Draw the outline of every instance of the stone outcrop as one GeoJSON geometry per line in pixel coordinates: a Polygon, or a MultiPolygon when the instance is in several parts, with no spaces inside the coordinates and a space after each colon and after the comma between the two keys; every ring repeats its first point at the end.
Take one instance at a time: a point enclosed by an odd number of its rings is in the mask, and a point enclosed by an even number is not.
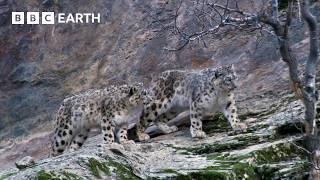
{"type": "MultiPolygon", "coordinates": [[[[291,92],[287,67],[280,59],[277,49],[277,40],[268,34],[262,37],[258,34],[245,32],[229,33],[206,40],[206,46],[195,41],[180,51],[166,51],[167,47],[178,47],[179,40],[167,29],[172,23],[178,1],[156,0],[152,1],[120,0],[69,1],[55,0],[0,0],[0,179],[48,179],[56,177],[68,179],[144,179],[191,178],[200,177],[211,179],[269,177],[276,179],[292,179],[292,177],[307,177],[306,169],[308,165],[301,145],[301,131],[303,115],[303,109],[300,103],[296,101],[291,92]],[[54,158],[48,158],[49,141],[55,112],[64,97],[92,88],[100,88],[113,84],[138,81],[144,82],[147,86],[152,77],[167,69],[196,69],[233,63],[239,76],[236,98],[241,120],[245,121],[249,127],[248,131],[240,133],[232,132],[225,119],[219,115],[206,122],[204,128],[209,137],[201,140],[192,140],[186,124],[181,124],[178,132],[167,135],[156,136],[149,142],[109,149],[97,147],[102,137],[95,131],[81,150],[54,158]],[[10,25],[10,11],[51,11],[68,13],[73,12],[93,12],[102,14],[102,24],[96,24],[17,25],[10,25]],[[19,160],[30,155],[36,163],[23,166],[23,171],[15,167],[15,163],[20,164],[19,160]]],[[[299,59],[307,58],[308,41],[305,28],[300,22],[293,22],[292,36],[293,50],[299,59]]],[[[188,14],[191,1],[183,1],[180,11],[179,25],[192,24],[193,20],[188,14]]],[[[240,0],[239,5],[249,11],[262,5],[261,1],[240,0]]],[[[320,17],[319,2],[313,5],[316,14],[320,17]]]]}
{"type": "Polygon", "coordinates": [[[219,114],[211,119],[206,120],[204,124],[205,130],[208,134],[207,138],[199,140],[192,139],[187,126],[180,126],[180,131],[172,134],[158,136],[145,143],[132,144],[113,146],[98,146],[102,141],[102,136],[98,135],[90,138],[83,148],[75,152],[67,153],[57,157],[38,160],[34,166],[21,170],[11,168],[0,173],[0,179],[41,179],[45,178],[86,179],[94,179],[98,178],[105,179],[177,179],[181,178],[188,179],[200,178],[207,179],[253,179],[260,177],[279,179],[305,178],[309,175],[305,172],[308,165],[304,152],[301,148],[301,133],[299,129],[303,115],[303,109],[301,103],[293,100],[292,95],[283,95],[281,99],[281,106],[255,114],[245,114],[241,117],[248,125],[247,132],[238,133],[231,131],[226,119],[219,114]]]}
{"type": "MultiPolygon", "coordinates": [[[[214,38],[208,38],[206,47],[196,42],[192,43],[182,50],[173,52],[164,49],[171,47],[177,47],[179,42],[169,29],[164,29],[163,26],[170,27],[173,21],[173,16],[178,5],[176,1],[158,0],[154,1],[110,0],[79,1],[75,2],[71,1],[3,0],[0,4],[0,25],[0,90],[0,139],[4,139],[50,130],[52,124],[53,116],[64,97],[92,88],[102,88],[110,84],[119,84],[127,82],[140,81],[148,84],[152,77],[165,70],[172,69],[198,69],[225,64],[234,64],[239,75],[239,91],[237,95],[238,101],[246,103],[239,107],[244,112],[261,108],[268,109],[268,103],[254,104],[250,100],[262,93],[270,91],[270,96],[289,88],[285,63],[281,62],[276,50],[276,39],[267,36],[268,41],[261,41],[255,34],[237,33],[230,33],[214,38]],[[102,19],[100,24],[15,25],[11,25],[10,11],[52,11],[64,13],[85,12],[101,13],[102,19]]],[[[187,16],[191,3],[186,1],[181,8],[181,17],[178,22],[182,25],[193,22],[192,16],[187,16]]],[[[296,43],[306,38],[302,34],[296,36],[296,43]]],[[[299,44],[298,50],[308,47],[306,42],[299,44]]],[[[241,5],[246,8],[251,8],[244,0],[241,5]]],[[[256,1],[256,7],[261,3],[256,1]]]]}

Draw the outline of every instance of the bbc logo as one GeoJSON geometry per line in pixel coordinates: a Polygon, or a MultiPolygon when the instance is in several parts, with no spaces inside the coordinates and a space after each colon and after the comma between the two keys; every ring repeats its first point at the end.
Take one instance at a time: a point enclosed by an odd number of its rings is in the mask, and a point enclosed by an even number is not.
{"type": "Polygon", "coordinates": [[[94,14],[96,13],[73,13],[75,14],[69,13],[59,13],[55,14],[55,12],[26,12],[12,12],[12,24],[25,24],[26,21],[26,24],[55,24],[55,16],[57,19],[57,23],[75,23],[80,24],[85,23],[87,24],[92,23],[101,23],[101,17],[100,13],[94,14]]]}
{"type": "MultiPolygon", "coordinates": [[[[26,12],[12,12],[12,24],[25,24],[25,13],[26,15],[26,24],[40,24],[40,13],[38,12],[30,12],[24,13],[26,12]]],[[[41,24],[54,24],[54,12],[42,12],[41,15],[41,24]]]]}

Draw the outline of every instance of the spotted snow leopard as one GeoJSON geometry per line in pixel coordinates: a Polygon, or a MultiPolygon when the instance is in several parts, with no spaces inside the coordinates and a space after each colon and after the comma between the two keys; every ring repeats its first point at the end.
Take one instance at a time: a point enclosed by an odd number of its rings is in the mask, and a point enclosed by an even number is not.
{"type": "Polygon", "coordinates": [[[143,106],[143,104],[146,100],[146,92],[140,82],[132,85],[112,86],[104,89],[96,90],[91,90],[65,99],[59,109],[56,118],[56,126],[52,141],[52,145],[51,156],[56,156],[63,153],[68,146],[70,151],[73,151],[81,147],[86,139],[91,128],[97,127],[101,127],[104,143],[111,144],[115,142],[115,138],[114,136],[116,128],[120,128],[116,135],[118,139],[119,143],[132,143],[133,141],[128,141],[127,134],[128,122],[132,116],[133,113],[141,113],[143,106]]]}
{"type": "Polygon", "coordinates": [[[169,126],[166,124],[168,120],[167,116],[172,116],[173,113],[177,114],[186,110],[190,110],[190,115],[191,125],[190,130],[192,138],[203,138],[207,136],[202,129],[202,118],[206,115],[211,115],[219,111],[224,113],[233,129],[245,129],[246,125],[240,121],[237,115],[237,109],[235,105],[235,101],[233,91],[236,87],[235,82],[236,76],[232,65],[228,65],[213,69],[213,68],[201,70],[169,70],[160,74],[160,76],[153,81],[150,89],[152,96],[151,101],[145,105],[141,114],[140,119],[136,126],[137,136],[140,141],[148,140],[151,137],[143,132],[150,123],[154,123],[159,129],[165,133],[170,133],[178,130],[177,126],[169,126]]]}

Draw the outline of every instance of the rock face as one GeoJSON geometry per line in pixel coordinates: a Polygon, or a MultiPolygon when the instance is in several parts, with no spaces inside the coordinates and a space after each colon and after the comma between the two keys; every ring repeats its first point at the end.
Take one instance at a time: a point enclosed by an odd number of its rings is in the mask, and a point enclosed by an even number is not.
{"type": "MultiPolygon", "coordinates": [[[[239,75],[239,91],[237,97],[240,102],[246,101],[240,108],[244,112],[261,108],[268,108],[268,104],[262,103],[257,106],[250,101],[257,95],[266,92],[270,92],[270,97],[285,89],[288,89],[288,81],[285,64],[280,61],[276,49],[276,39],[269,37],[265,37],[274,40],[265,42],[258,45],[256,34],[235,33],[207,40],[207,47],[197,43],[192,43],[183,50],[172,52],[165,48],[177,47],[179,42],[174,34],[162,27],[172,25],[172,19],[179,2],[162,0],[151,1],[113,0],[96,0],[88,2],[84,0],[75,2],[67,1],[5,0],[0,3],[0,16],[5,18],[1,18],[0,41],[0,139],[30,134],[34,131],[45,131],[51,128],[53,116],[63,98],[68,95],[92,88],[100,88],[113,84],[136,81],[148,83],[152,77],[165,70],[172,69],[194,69],[233,63],[239,75]],[[101,24],[15,25],[11,25],[10,11],[53,11],[61,13],[88,12],[101,13],[101,24]]],[[[185,1],[181,8],[181,17],[178,22],[182,25],[192,23],[193,19],[186,14],[191,2],[185,1]]],[[[304,35],[298,35],[297,42],[304,39],[304,35]]],[[[306,48],[306,43],[299,44],[299,49],[306,48]]],[[[250,9],[246,3],[248,1],[243,0],[242,6],[250,9]]],[[[259,6],[258,0],[255,6],[259,6]]]]}
{"type": "MultiPolygon", "coordinates": [[[[256,179],[257,177],[279,179],[305,178],[307,165],[302,150],[298,148],[301,143],[301,132],[295,127],[301,127],[301,123],[303,108],[294,98],[290,90],[289,80],[286,65],[280,60],[277,48],[277,41],[274,37],[266,35],[261,39],[258,34],[238,33],[230,33],[206,40],[206,47],[199,43],[192,43],[180,51],[169,51],[165,49],[179,46],[179,40],[166,28],[172,24],[179,1],[156,0],[152,1],[120,0],[67,1],[57,0],[0,0],[0,170],[0,179],[48,179],[56,177],[71,179],[159,179],[178,178],[193,179],[197,178],[210,179],[256,179]],[[197,69],[234,63],[238,76],[238,89],[236,93],[236,99],[241,119],[249,125],[249,131],[237,134],[231,131],[224,118],[217,116],[205,123],[204,129],[210,137],[199,141],[192,140],[186,125],[180,126],[181,130],[173,134],[158,136],[146,143],[125,146],[117,149],[100,148],[96,147],[101,141],[101,136],[92,136],[80,151],[53,158],[47,158],[54,114],[63,98],[69,95],[92,88],[101,88],[111,84],[119,84],[127,82],[140,81],[148,85],[152,77],[167,69],[197,69]],[[51,11],[68,13],[81,12],[102,13],[102,24],[14,25],[10,25],[10,11],[51,11]],[[37,161],[35,165],[20,171],[14,167],[14,162],[26,156],[31,156],[37,161]]],[[[293,49],[301,60],[307,57],[308,42],[304,27],[298,22],[293,22],[293,49]]],[[[183,1],[179,13],[178,24],[182,26],[193,22],[190,13],[191,1],[183,1]]],[[[241,0],[239,5],[250,11],[262,6],[262,1],[241,0]]],[[[315,12],[320,16],[319,3],[315,2],[315,12]]]]}
{"type": "Polygon", "coordinates": [[[60,156],[37,161],[35,166],[23,170],[13,169],[6,170],[0,173],[0,178],[13,179],[46,179],[55,178],[78,179],[82,178],[87,179],[188,179],[256,179],[262,178],[271,179],[302,179],[307,177],[306,169],[308,164],[303,151],[299,147],[301,143],[301,134],[295,126],[299,126],[299,122],[303,115],[302,105],[296,101],[292,101],[292,95],[281,97],[283,106],[259,114],[243,116],[249,127],[247,132],[238,134],[228,129],[227,120],[219,115],[205,122],[206,132],[210,135],[206,139],[198,140],[192,139],[187,127],[182,126],[178,132],[171,134],[159,136],[146,143],[131,144],[108,147],[98,147],[103,137],[99,135],[89,139],[80,150],[72,153],[66,153],[60,156]]]}

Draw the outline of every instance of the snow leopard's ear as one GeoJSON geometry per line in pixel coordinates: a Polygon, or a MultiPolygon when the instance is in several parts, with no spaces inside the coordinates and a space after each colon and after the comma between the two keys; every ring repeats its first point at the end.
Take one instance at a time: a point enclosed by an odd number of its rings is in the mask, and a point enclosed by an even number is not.
{"type": "Polygon", "coordinates": [[[222,72],[219,68],[218,70],[214,72],[214,76],[213,80],[217,79],[224,74],[222,72]]]}
{"type": "Polygon", "coordinates": [[[214,76],[212,80],[217,79],[219,76],[218,72],[216,72],[215,71],[214,76]]]}
{"type": "Polygon", "coordinates": [[[234,68],[234,64],[229,64],[231,65],[227,65],[226,68],[227,72],[230,72],[228,73],[233,72],[234,72],[235,66],[234,68]]]}
{"type": "Polygon", "coordinates": [[[129,92],[129,96],[131,96],[135,94],[139,91],[143,89],[143,83],[139,83],[141,82],[138,83],[134,83],[134,84],[130,86],[129,92]]]}
{"type": "Polygon", "coordinates": [[[221,72],[217,71],[216,71],[212,74],[211,81],[215,86],[219,84],[220,82],[221,77],[220,79],[221,75],[222,76],[221,72]]]}
{"type": "Polygon", "coordinates": [[[133,86],[131,88],[130,86],[129,95],[130,96],[134,95],[137,91],[137,88],[133,86]]]}

